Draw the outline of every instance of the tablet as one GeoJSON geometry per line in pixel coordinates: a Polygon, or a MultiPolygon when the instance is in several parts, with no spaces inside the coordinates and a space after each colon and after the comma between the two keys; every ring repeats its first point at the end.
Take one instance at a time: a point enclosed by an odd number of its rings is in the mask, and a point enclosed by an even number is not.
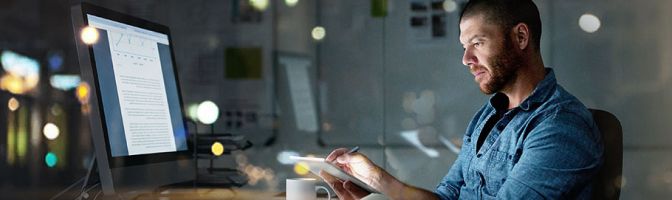
{"type": "Polygon", "coordinates": [[[319,176],[320,170],[322,170],[344,181],[348,180],[367,191],[373,193],[380,193],[367,184],[355,177],[347,173],[337,166],[331,163],[326,161],[324,158],[306,157],[292,156],[291,159],[301,162],[305,163],[309,168],[312,173],[319,176]]]}

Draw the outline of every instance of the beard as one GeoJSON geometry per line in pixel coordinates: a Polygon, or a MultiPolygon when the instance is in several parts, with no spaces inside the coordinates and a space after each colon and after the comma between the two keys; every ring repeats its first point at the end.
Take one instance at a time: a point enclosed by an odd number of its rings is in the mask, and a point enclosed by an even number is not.
{"type": "MultiPolygon", "coordinates": [[[[511,84],[517,77],[517,71],[519,67],[522,60],[521,56],[516,52],[507,51],[513,49],[513,42],[511,38],[505,37],[503,48],[501,48],[497,54],[487,61],[491,64],[490,71],[490,78],[485,83],[485,84],[479,87],[482,92],[488,95],[496,93],[501,91],[507,86],[511,84]]],[[[485,68],[484,66],[481,67],[485,68]]]]}

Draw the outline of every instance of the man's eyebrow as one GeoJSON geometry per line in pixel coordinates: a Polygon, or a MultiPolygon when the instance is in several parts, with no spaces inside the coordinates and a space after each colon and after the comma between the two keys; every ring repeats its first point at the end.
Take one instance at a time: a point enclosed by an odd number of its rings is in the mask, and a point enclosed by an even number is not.
{"type": "MultiPolygon", "coordinates": [[[[472,42],[472,41],[476,39],[480,39],[485,38],[485,35],[483,34],[478,34],[476,35],[471,36],[468,40],[467,38],[466,43],[468,44],[472,42]]],[[[463,45],[467,45],[463,43],[462,45],[465,46],[463,45]]]]}
{"type": "Polygon", "coordinates": [[[466,41],[469,42],[470,42],[477,39],[481,39],[485,38],[485,35],[483,34],[478,34],[480,35],[475,35],[470,38],[468,38],[470,39],[466,41]]]}

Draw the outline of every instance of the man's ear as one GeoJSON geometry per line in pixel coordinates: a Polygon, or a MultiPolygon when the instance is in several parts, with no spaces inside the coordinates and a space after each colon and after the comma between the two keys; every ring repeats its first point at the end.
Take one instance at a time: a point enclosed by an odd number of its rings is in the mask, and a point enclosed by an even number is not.
{"type": "Polygon", "coordinates": [[[520,50],[523,50],[529,47],[530,39],[530,34],[528,26],[524,23],[519,23],[513,28],[513,32],[517,46],[520,50]]]}

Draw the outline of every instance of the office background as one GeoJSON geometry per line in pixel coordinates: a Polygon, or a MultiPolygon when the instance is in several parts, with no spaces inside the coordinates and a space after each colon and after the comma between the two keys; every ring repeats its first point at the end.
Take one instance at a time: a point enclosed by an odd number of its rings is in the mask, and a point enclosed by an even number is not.
{"type": "MultiPolygon", "coordinates": [[[[215,161],[215,165],[235,168],[250,177],[246,187],[272,191],[283,191],[285,178],[305,176],[305,172],[286,159],[289,154],[325,156],[334,148],[358,146],[375,161],[403,181],[432,190],[453,163],[468,121],[488,97],[480,93],[466,67],[461,64],[462,51],[458,39],[458,16],[463,0],[282,0],[119,1],[115,0],[98,0],[89,2],[170,26],[185,109],[194,123],[189,123],[189,130],[200,134],[233,133],[245,136],[254,144],[252,148],[215,161]],[[198,122],[195,111],[198,104],[210,100],[219,106],[219,117],[212,126],[198,122]]],[[[622,199],[664,199],[672,195],[672,122],[672,55],[672,27],[670,23],[672,2],[611,0],[567,1],[536,0],[543,22],[542,53],[546,65],[554,68],[560,84],[590,107],[609,111],[618,117],[623,127],[623,154],[622,199]]],[[[12,62],[3,62],[0,100],[0,131],[0,193],[18,196],[36,190],[52,195],[84,176],[92,153],[85,100],[87,90],[76,81],[79,72],[69,7],[78,1],[56,0],[1,0],[0,5],[0,52],[5,59],[18,58],[20,70],[8,67],[12,62]]]]}

